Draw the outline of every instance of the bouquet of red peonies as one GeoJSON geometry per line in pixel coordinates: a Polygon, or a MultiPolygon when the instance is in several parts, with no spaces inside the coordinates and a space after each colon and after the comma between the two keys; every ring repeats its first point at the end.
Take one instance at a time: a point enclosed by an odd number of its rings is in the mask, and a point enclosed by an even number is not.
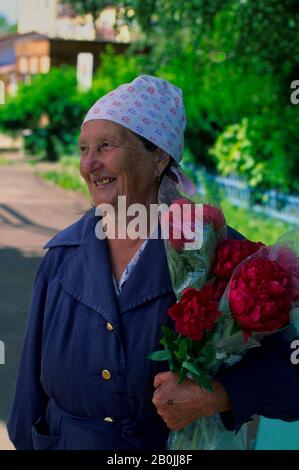
{"type": "Polygon", "coordinates": [[[201,288],[210,277],[216,248],[221,240],[225,238],[226,228],[223,212],[213,203],[203,203],[203,199],[197,194],[194,186],[184,175],[181,170],[164,176],[159,191],[159,207],[165,208],[161,212],[161,228],[166,248],[166,252],[173,288],[178,299],[180,298],[184,289],[188,287],[201,288]]]}
{"type": "MultiPolygon", "coordinates": [[[[212,204],[201,204],[201,211],[195,211],[195,199],[185,194],[176,194],[182,192],[182,185],[177,181],[171,193],[175,198],[168,205],[170,213],[175,204],[188,205],[191,215],[189,222],[193,231],[200,230],[202,235],[193,234],[193,238],[184,228],[183,217],[168,215],[169,237],[165,240],[166,252],[173,286],[178,302],[169,308],[168,313],[175,322],[175,330],[163,326],[163,336],[160,342],[165,349],[152,353],[149,357],[154,360],[168,360],[171,371],[177,373],[179,382],[183,382],[187,377],[194,379],[202,388],[212,391],[212,379],[220,368],[231,366],[240,361],[244,353],[250,348],[260,346],[262,339],[267,335],[286,330],[289,324],[297,322],[299,302],[299,240],[296,232],[281,237],[275,245],[270,246],[245,240],[227,239],[225,221],[221,210],[212,204]],[[192,250],[192,243],[195,239],[201,242],[192,250]],[[181,232],[181,238],[174,237],[175,228],[177,233],[181,232]]],[[[218,414],[195,421],[181,431],[170,431],[167,448],[176,450],[193,449],[246,449],[246,426],[242,427],[238,434],[226,430],[218,414]]],[[[166,216],[163,212],[161,219],[162,230],[166,223],[166,216]]],[[[170,180],[165,182],[168,190],[173,184],[170,180]]]]}

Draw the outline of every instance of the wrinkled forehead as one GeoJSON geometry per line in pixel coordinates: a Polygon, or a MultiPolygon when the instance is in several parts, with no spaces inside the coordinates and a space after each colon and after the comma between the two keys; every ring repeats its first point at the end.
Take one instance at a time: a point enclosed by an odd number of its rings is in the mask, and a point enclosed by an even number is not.
{"type": "Polygon", "coordinates": [[[79,142],[86,141],[90,141],[106,139],[108,138],[120,143],[121,142],[125,142],[136,139],[133,133],[128,129],[119,124],[112,121],[101,119],[97,119],[86,122],[82,127],[81,132],[79,138],[79,142]]]}

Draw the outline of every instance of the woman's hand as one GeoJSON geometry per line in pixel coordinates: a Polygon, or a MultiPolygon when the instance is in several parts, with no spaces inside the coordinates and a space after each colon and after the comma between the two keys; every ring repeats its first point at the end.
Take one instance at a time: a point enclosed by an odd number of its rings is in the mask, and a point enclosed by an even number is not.
{"type": "Polygon", "coordinates": [[[220,382],[212,381],[214,391],[210,392],[202,388],[193,380],[187,378],[182,384],[178,384],[178,375],[171,372],[164,372],[156,375],[154,381],[155,390],[152,401],[156,407],[158,413],[165,422],[168,428],[177,431],[185,427],[192,422],[202,417],[208,416],[231,409],[228,396],[224,388],[220,382]]]}

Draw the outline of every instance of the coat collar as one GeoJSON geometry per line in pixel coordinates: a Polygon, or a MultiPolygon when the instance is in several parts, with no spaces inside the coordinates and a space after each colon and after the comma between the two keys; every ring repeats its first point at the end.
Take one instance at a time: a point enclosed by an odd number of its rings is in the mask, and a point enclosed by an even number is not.
{"type": "MultiPolygon", "coordinates": [[[[115,325],[119,325],[119,315],[158,296],[173,292],[165,251],[164,242],[161,238],[155,239],[150,239],[117,299],[114,290],[108,249],[106,240],[99,240],[95,234],[95,227],[100,219],[95,214],[95,210],[91,209],[79,220],[66,229],[60,232],[47,243],[43,248],[52,248],[60,246],[77,246],[73,256],[62,264],[59,269],[59,275],[60,281],[66,291],[73,297],[100,314],[109,322],[115,325]]],[[[240,239],[244,238],[237,231],[228,227],[227,237],[240,239]]]]}
{"type": "Polygon", "coordinates": [[[146,302],[158,296],[173,292],[165,250],[164,241],[160,238],[149,240],[137,263],[123,287],[119,296],[119,300],[120,310],[122,313],[146,302]]]}
{"type": "Polygon", "coordinates": [[[149,240],[137,263],[124,286],[118,299],[115,295],[109,254],[106,240],[100,240],[96,237],[95,228],[100,219],[92,211],[87,214],[77,222],[51,239],[43,248],[53,248],[59,246],[77,246],[73,256],[60,265],[58,275],[61,283],[67,293],[80,302],[102,315],[106,321],[111,323],[115,326],[119,326],[119,315],[158,296],[168,293],[173,292],[166,257],[164,242],[161,238],[149,240]]]}

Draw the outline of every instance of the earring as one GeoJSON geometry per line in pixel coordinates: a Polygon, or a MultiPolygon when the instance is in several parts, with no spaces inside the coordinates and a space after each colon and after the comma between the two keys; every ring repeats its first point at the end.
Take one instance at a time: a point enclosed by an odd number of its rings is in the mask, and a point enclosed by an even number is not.
{"type": "Polygon", "coordinates": [[[156,180],[159,184],[161,179],[160,175],[158,175],[156,176],[156,180]]]}

